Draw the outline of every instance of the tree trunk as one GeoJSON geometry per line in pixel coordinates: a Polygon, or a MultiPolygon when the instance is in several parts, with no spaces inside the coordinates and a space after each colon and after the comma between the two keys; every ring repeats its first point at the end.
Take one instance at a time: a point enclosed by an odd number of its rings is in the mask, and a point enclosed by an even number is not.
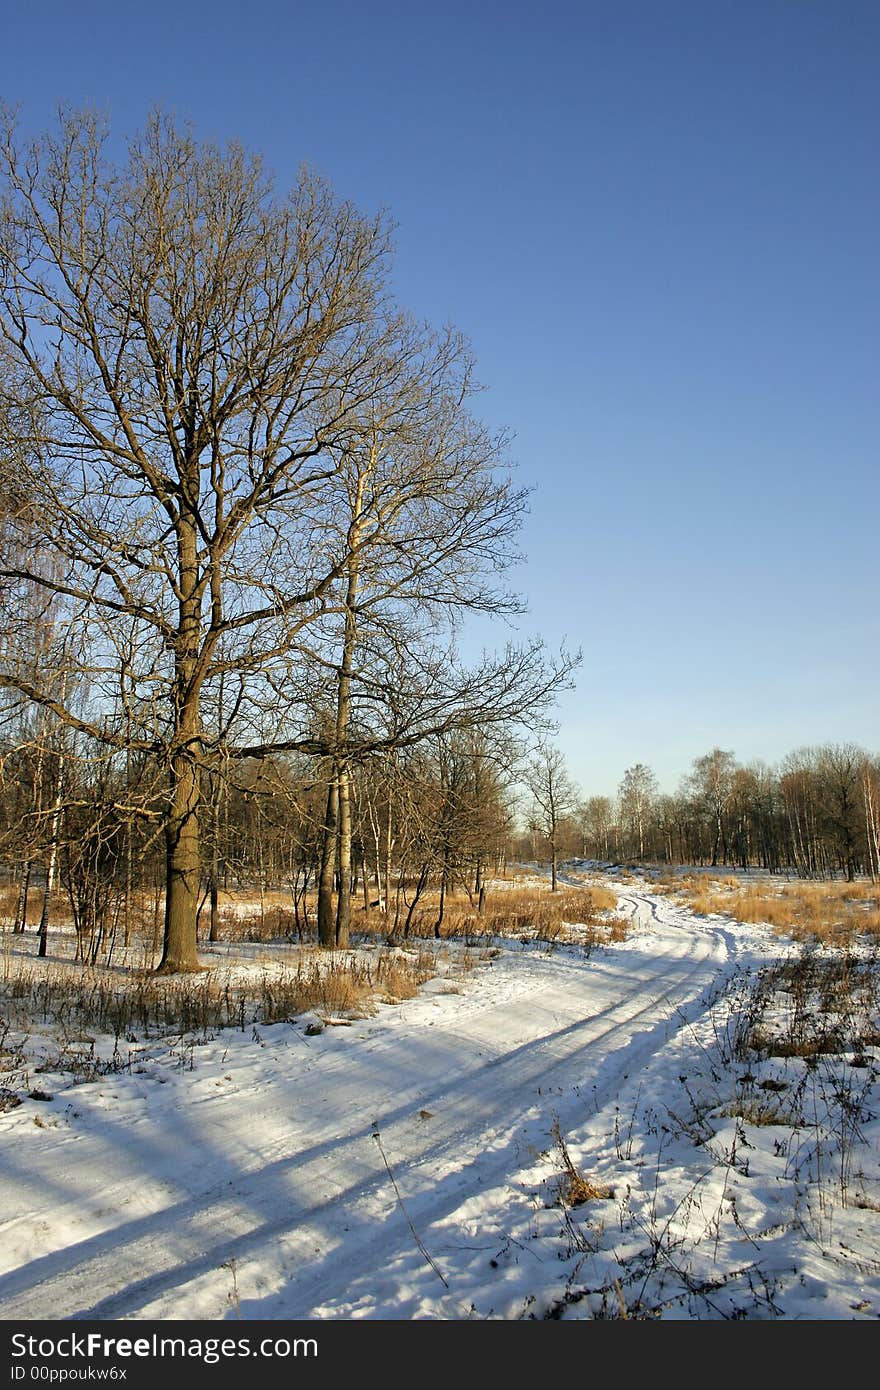
{"type": "Polygon", "coordinates": [[[335,730],[335,760],[333,774],[335,785],[335,807],[331,808],[330,794],[325,822],[321,881],[319,887],[319,938],[322,945],[348,947],[351,907],[351,840],[350,775],[346,752],[352,705],[351,695],[352,673],[357,631],[356,605],[359,574],[359,554],[364,488],[369,469],[358,477],[352,504],[351,521],[347,536],[349,556],[346,591],[344,632],[341,659],[337,675],[337,696],[335,730]],[[332,909],[332,860],[338,836],[339,888],[334,925],[332,909]],[[325,864],[329,859],[331,867],[325,874],[325,864]]]}
{"type": "MultiPolygon", "coordinates": [[[[26,930],[28,901],[31,875],[32,871],[32,862],[30,854],[23,867],[23,874],[20,887],[19,904],[19,910],[14,929],[16,933],[22,933],[26,930]]],[[[38,817],[42,806],[42,776],[44,756],[44,747],[45,723],[41,730],[37,754],[36,770],[34,774],[32,807],[38,817]]]]}
{"type": "Polygon", "coordinates": [[[403,938],[408,939],[415,911],[428,882],[430,870],[430,861],[422,864],[413,899],[409,906],[403,929],[403,938]]]}
{"type": "Polygon", "coordinates": [[[384,859],[385,911],[386,918],[391,915],[391,885],[392,863],[392,852],[395,840],[392,834],[392,793],[389,785],[386,810],[387,816],[383,849],[384,859]]]}
{"type": "Polygon", "coordinates": [[[49,853],[46,870],[46,882],[39,929],[39,941],[38,956],[44,958],[47,953],[48,927],[52,896],[55,890],[57,874],[59,831],[61,815],[64,765],[63,755],[59,752],[55,789],[50,830],[49,853]]]}
{"type": "Polygon", "coordinates": [[[869,870],[871,881],[876,882],[880,873],[880,808],[871,771],[867,769],[863,775],[863,790],[869,870]]]}
{"type": "Polygon", "coordinates": [[[380,911],[384,911],[383,886],[382,878],[380,828],[378,817],[373,805],[372,799],[368,796],[366,804],[373,838],[374,854],[374,865],[377,905],[380,911]]]}
{"type": "Polygon", "coordinates": [[[450,870],[449,847],[446,842],[443,852],[443,862],[440,880],[438,914],[434,924],[433,934],[435,939],[441,939],[441,928],[444,918],[447,892],[449,884],[450,870]]]}
{"type": "Polygon", "coordinates": [[[349,944],[351,909],[351,842],[352,836],[350,786],[350,776],[348,767],[343,765],[339,770],[338,785],[339,854],[339,887],[337,901],[335,944],[339,949],[347,949],[349,944]]]}
{"type": "Polygon", "coordinates": [[[336,764],[331,768],[323,830],[318,890],[318,935],[320,944],[331,949],[336,943],[336,925],[333,907],[333,891],[335,875],[339,798],[339,785],[336,764]]]}
{"type": "Polygon", "coordinates": [[[190,972],[201,969],[197,953],[196,924],[199,901],[200,873],[198,822],[199,798],[199,779],[195,749],[183,747],[172,753],[170,772],[170,801],[166,832],[166,889],[164,947],[159,969],[160,973],[190,972]]]}
{"type": "MultiPolygon", "coordinates": [[[[180,579],[179,617],[177,635],[175,685],[175,735],[169,759],[169,803],[165,830],[166,850],[166,887],[164,944],[159,973],[191,972],[201,969],[197,952],[197,922],[201,873],[199,839],[201,727],[200,718],[200,680],[196,673],[201,630],[196,531],[194,523],[188,518],[178,520],[180,579]]],[[[193,495],[198,496],[198,464],[188,482],[193,495]]]]}
{"type": "Polygon", "coordinates": [[[368,867],[365,849],[362,849],[361,868],[362,890],[365,919],[368,919],[370,906],[369,887],[368,867]]]}
{"type": "MultiPolygon", "coordinates": [[[[133,871],[133,845],[132,838],[133,832],[132,819],[129,814],[126,825],[125,842],[124,922],[124,946],[126,951],[130,948],[133,871]]],[[[131,783],[131,752],[129,748],[126,752],[126,795],[128,795],[131,783]]]]}
{"type": "Polygon", "coordinates": [[[212,867],[212,875],[209,886],[210,904],[210,916],[209,935],[208,939],[210,943],[216,943],[219,939],[218,889],[216,870],[212,867]]]}
{"type": "Polygon", "coordinates": [[[263,839],[259,809],[257,807],[256,824],[257,855],[259,875],[260,909],[260,931],[261,937],[265,934],[266,888],[266,877],[263,839]]]}
{"type": "Polygon", "coordinates": [[[16,911],[16,918],[13,930],[16,934],[24,932],[26,927],[27,912],[31,871],[31,861],[29,859],[23,863],[16,911]]]}

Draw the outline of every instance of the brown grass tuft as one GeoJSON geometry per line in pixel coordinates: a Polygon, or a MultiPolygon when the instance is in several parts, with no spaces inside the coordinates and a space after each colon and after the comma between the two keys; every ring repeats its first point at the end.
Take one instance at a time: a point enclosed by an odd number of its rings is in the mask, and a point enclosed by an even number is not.
{"type": "Polygon", "coordinates": [[[611,1199],[614,1194],[613,1188],[606,1184],[598,1182],[581,1173],[574,1164],[571,1158],[557,1116],[551,1128],[551,1133],[562,1162],[563,1170],[559,1178],[559,1201],[563,1206],[576,1207],[592,1201],[611,1199]]]}
{"type": "Polygon", "coordinates": [[[799,1117],[776,1101],[756,1097],[738,1101],[716,1112],[722,1117],[738,1119],[757,1127],[785,1126],[790,1127],[799,1123],[799,1117]]]}

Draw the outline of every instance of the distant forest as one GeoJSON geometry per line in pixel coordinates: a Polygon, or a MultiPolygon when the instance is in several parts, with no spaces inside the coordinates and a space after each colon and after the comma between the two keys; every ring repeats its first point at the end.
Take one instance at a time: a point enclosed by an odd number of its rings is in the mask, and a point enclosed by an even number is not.
{"type": "MultiPolygon", "coordinates": [[[[717,748],[697,759],[675,794],[660,794],[652,770],[641,762],[626,770],[615,796],[576,797],[567,787],[564,814],[559,817],[555,832],[557,852],[598,859],[758,868],[771,872],[792,871],[803,877],[868,874],[874,880],[880,873],[880,760],[849,742],[798,750],[773,768],[762,763],[740,765],[732,752],[717,748]]],[[[533,817],[533,830],[518,851],[537,855],[552,826],[533,817]]]]}

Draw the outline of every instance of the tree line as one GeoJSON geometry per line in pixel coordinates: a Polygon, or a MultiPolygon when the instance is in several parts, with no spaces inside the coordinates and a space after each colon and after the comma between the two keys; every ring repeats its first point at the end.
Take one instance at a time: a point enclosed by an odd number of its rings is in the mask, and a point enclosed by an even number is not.
{"type": "MultiPolygon", "coordinates": [[[[132,937],[162,940],[166,883],[163,825],[164,772],[160,759],[88,758],[69,736],[52,744],[34,738],[7,752],[0,789],[0,855],[6,866],[8,906],[15,932],[23,932],[39,915],[40,955],[46,955],[52,903],[76,926],[79,958],[96,962],[131,944],[132,937]]],[[[440,937],[449,894],[464,894],[481,910],[487,877],[504,871],[515,832],[512,748],[490,731],[473,729],[425,739],[415,746],[367,758],[350,767],[348,836],[330,885],[333,904],[347,903],[348,922],[361,909],[385,915],[389,937],[406,937],[416,912],[424,910],[429,894],[434,932],[440,937]]],[[[302,939],[321,939],[321,881],[326,871],[327,797],[334,773],[329,758],[290,755],[234,760],[229,769],[202,768],[198,934],[206,941],[219,940],[224,896],[244,889],[255,901],[281,889],[286,905],[283,930],[302,939]]],[[[336,935],[334,918],[333,946],[349,944],[336,935]]]]}
{"type": "MultiPolygon", "coordinates": [[[[472,727],[363,757],[349,767],[346,841],[328,886],[332,904],[345,903],[349,927],[354,913],[383,913],[389,937],[406,937],[417,913],[429,912],[435,935],[441,936],[449,895],[466,895],[480,913],[488,879],[504,872],[511,862],[549,861],[554,889],[559,859],[578,857],[606,862],[691,864],[792,873],[805,878],[867,874],[880,879],[880,760],[847,743],[791,753],[776,767],[739,765],[732,753],[717,748],[698,758],[674,795],[661,794],[651,770],[642,763],[626,769],[616,797],[580,795],[559,750],[543,737],[529,751],[507,731],[472,727]]],[[[7,865],[14,930],[21,932],[39,915],[40,953],[46,953],[51,905],[57,899],[76,927],[80,958],[94,961],[130,944],[133,932],[162,941],[167,866],[163,843],[167,770],[160,755],[136,756],[129,750],[89,757],[81,733],[56,725],[50,738],[37,708],[29,735],[6,749],[0,784],[0,854],[7,865]]],[[[284,891],[284,929],[302,939],[321,939],[321,883],[326,873],[327,799],[334,780],[333,754],[285,753],[202,765],[198,930],[204,941],[219,939],[223,893],[244,888],[262,904],[271,889],[284,891]]],[[[336,915],[329,945],[347,944],[336,933],[336,915]]]]}
{"type": "Polygon", "coordinates": [[[626,769],[615,795],[581,796],[568,778],[555,825],[546,814],[532,815],[529,833],[519,841],[517,851],[532,857],[547,850],[605,861],[653,862],[762,869],[771,873],[789,871],[806,878],[842,875],[851,880],[860,873],[880,879],[880,759],[850,742],[794,751],[773,768],[762,763],[740,764],[732,752],[717,748],[697,758],[674,794],[661,794],[651,768],[640,762],[626,769]]]}

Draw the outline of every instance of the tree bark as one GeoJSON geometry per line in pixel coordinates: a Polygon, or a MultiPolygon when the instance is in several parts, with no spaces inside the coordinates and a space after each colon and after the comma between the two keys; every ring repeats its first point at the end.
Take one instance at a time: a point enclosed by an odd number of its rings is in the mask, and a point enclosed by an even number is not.
{"type": "Polygon", "coordinates": [[[197,954],[196,931],[200,878],[198,819],[199,803],[199,776],[195,749],[184,746],[175,750],[171,757],[169,810],[166,828],[166,888],[164,946],[159,972],[168,973],[195,971],[201,968],[197,954]]]}
{"type": "Polygon", "coordinates": [[[369,467],[358,476],[351,504],[351,519],[347,538],[349,559],[347,576],[342,654],[337,676],[337,698],[336,703],[334,785],[328,795],[327,815],[325,819],[321,880],[319,886],[319,938],[322,945],[348,947],[351,913],[351,833],[350,774],[345,747],[349,732],[352,707],[352,674],[357,631],[356,607],[359,575],[359,558],[364,490],[367,477],[374,461],[372,456],[369,467]],[[332,927],[332,868],[337,838],[339,859],[339,884],[335,922],[332,927]]]}
{"type": "MultiPolygon", "coordinates": [[[[174,701],[175,726],[169,761],[169,804],[165,830],[166,852],[166,888],[164,944],[159,973],[193,972],[201,969],[197,951],[197,923],[200,883],[199,819],[201,742],[200,683],[197,673],[201,623],[196,527],[192,518],[181,518],[178,523],[178,548],[180,581],[174,701]]],[[[190,490],[198,491],[198,464],[190,481],[190,490]]]]}
{"type": "Polygon", "coordinates": [[[333,906],[333,890],[335,874],[339,799],[339,788],[337,767],[334,762],[330,772],[323,832],[318,889],[318,930],[319,944],[330,949],[336,945],[336,924],[333,906]]]}
{"type": "Polygon", "coordinates": [[[57,874],[59,833],[61,815],[64,766],[63,754],[59,751],[50,833],[49,852],[46,871],[46,882],[39,929],[39,941],[38,956],[43,958],[47,955],[48,927],[52,896],[55,890],[57,874]]]}
{"type": "Polygon", "coordinates": [[[339,884],[337,900],[335,943],[338,948],[346,949],[349,944],[351,913],[351,848],[352,836],[350,782],[350,775],[348,767],[344,765],[340,768],[338,782],[339,858],[339,884]]]}
{"type": "Polygon", "coordinates": [[[15,934],[24,933],[26,926],[28,901],[31,872],[32,867],[30,857],[22,864],[22,869],[17,903],[15,924],[13,929],[15,934]]]}

